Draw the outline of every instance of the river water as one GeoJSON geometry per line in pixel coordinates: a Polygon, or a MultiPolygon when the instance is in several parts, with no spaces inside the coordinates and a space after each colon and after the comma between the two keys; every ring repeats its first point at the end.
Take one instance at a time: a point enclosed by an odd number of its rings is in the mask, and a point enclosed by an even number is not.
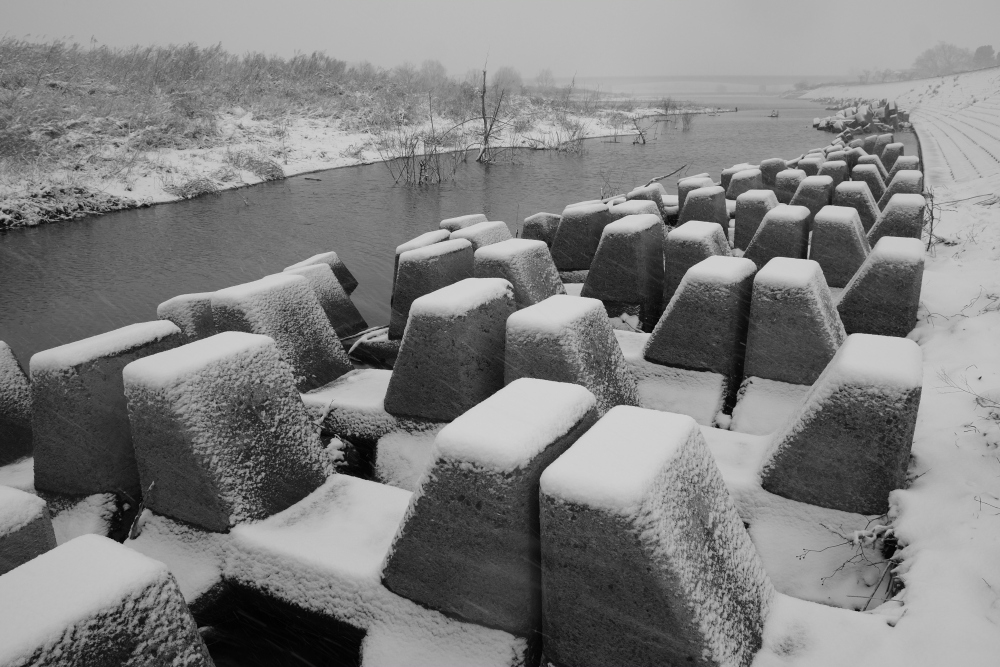
{"type": "MultiPolygon", "coordinates": [[[[617,143],[590,139],[582,154],[547,151],[521,151],[513,163],[485,166],[471,162],[461,167],[454,182],[419,189],[394,185],[385,166],[380,164],[332,170],[310,175],[318,181],[297,177],[194,200],[105,215],[72,222],[0,233],[0,339],[7,342],[24,365],[35,352],[154,317],[159,303],[180,293],[211,291],[257,279],[314,254],[335,249],[361,283],[352,298],[371,325],[387,323],[395,246],[438,225],[440,219],[470,213],[484,213],[492,220],[503,220],[517,233],[523,218],[540,211],[559,213],[566,204],[598,197],[607,183],[625,190],[687,164],[686,173],[710,172],[717,179],[721,169],[739,162],[756,162],[771,157],[792,158],[829,141],[832,135],[812,130],[811,118],[824,114],[817,105],[800,100],[742,97],[712,101],[721,106],[739,105],[739,112],[696,117],[688,133],[667,123],[658,123],[646,145],[633,145],[627,136],[617,143]],[[771,108],[780,108],[780,118],[767,118],[771,108]]],[[[912,155],[912,135],[901,135],[912,155]]],[[[673,178],[663,182],[670,190],[677,180],[673,178]]]]}

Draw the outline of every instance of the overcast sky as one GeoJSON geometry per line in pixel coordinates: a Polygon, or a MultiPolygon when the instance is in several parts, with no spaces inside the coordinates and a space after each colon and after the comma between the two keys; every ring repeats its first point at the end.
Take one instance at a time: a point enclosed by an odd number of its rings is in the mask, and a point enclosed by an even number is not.
{"type": "Polygon", "coordinates": [[[558,77],[579,76],[716,75],[839,75],[872,67],[907,68],[920,51],[941,39],[971,48],[987,43],[1000,48],[1000,0],[880,0],[872,2],[793,0],[626,0],[604,1],[440,0],[406,1],[266,0],[0,0],[0,33],[13,37],[92,39],[114,46],[196,42],[203,45],[219,43],[232,52],[261,51],[283,55],[319,50],[349,62],[367,60],[384,67],[436,58],[454,75],[481,66],[488,52],[490,66],[513,65],[528,79],[547,67],[558,77]]]}

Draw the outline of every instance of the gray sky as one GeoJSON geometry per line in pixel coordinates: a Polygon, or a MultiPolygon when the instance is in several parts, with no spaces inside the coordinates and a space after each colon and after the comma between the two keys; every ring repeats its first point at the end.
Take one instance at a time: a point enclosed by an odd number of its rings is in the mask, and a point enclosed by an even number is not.
{"type": "Polygon", "coordinates": [[[715,75],[838,75],[872,67],[907,68],[920,51],[943,39],[971,49],[986,43],[1000,49],[1000,0],[879,0],[875,2],[792,0],[655,0],[577,1],[379,0],[356,2],[321,0],[0,0],[0,34],[15,37],[63,37],[86,43],[92,38],[110,45],[187,43],[218,44],[233,52],[261,51],[283,55],[319,50],[349,62],[367,60],[384,67],[436,58],[454,75],[482,65],[488,51],[490,66],[513,65],[528,79],[547,66],[557,77],[580,76],[715,75]]]}

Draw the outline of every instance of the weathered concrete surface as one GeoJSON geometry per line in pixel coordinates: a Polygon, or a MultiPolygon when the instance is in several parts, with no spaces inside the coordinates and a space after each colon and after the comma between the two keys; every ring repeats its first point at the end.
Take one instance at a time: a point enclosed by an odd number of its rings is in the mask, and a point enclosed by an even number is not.
{"type": "Polygon", "coordinates": [[[211,308],[211,301],[212,293],[195,293],[179,295],[158,305],[157,310],[158,319],[171,321],[177,326],[189,341],[199,340],[217,334],[211,308]]]}
{"type": "Polygon", "coordinates": [[[464,279],[472,277],[474,272],[474,253],[472,243],[465,239],[455,239],[436,243],[404,252],[398,255],[398,269],[393,293],[389,327],[389,336],[393,339],[401,339],[405,328],[411,305],[417,298],[464,279]]]}
{"type": "Polygon", "coordinates": [[[394,267],[393,272],[393,290],[395,290],[395,284],[398,271],[399,258],[401,254],[410,250],[414,250],[450,239],[450,232],[445,229],[439,229],[425,233],[409,241],[398,246],[395,251],[394,267]]]}
{"type": "Polygon", "coordinates": [[[798,161],[796,168],[805,172],[806,176],[817,176],[820,168],[825,161],[825,159],[821,154],[819,155],[808,156],[798,161]]]}
{"type": "Polygon", "coordinates": [[[881,160],[877,155],[868,155],[866,156],[861,156],[857,161],[857,165],[871,165],[875,166],[884,182],[888,182],[888,173],[881,160]]]}
{"type": "Polygon", "coordinates": [[[876,223],[868,233],[869,242],[874,245],[884,236],[906,237],[920,239],[923,228],[926,206],[926,201],[922,194],[912,194],[900,193],[892,196],[879,217],[876,223]]]}
{"type": "Polygon", "coordinates": [[[689,177],[679,180],[677,185],[679,216],[683,211],[688,193],[703,187],[710,187],[715,185],[711,178],[705,176],[699,176],[689,177]]]}
{"type": "Polygon", "coordinates": [[[830,176],[833,180],[833,185],[834,189],[841,183],[848,180],[849,174],[846,162],[841,160],[828,160],[821,165],[818,171],[818,175],[823,176],[830,176]]]}
{"type": "Polygon", "coordinates": [[[688,269],[708,257],[718,255],[729,256],[731,253],[726,236],[722,228],[717,223],[702,221],[691,221],[669,232],[664,240],[664,259],[665,265],[663,283],[663,304],[668,304],[688,269]]]}
{"type": "Polygon", "coordinates": [[[876,243],[866,261],[848,284],[837,303],[837,309],[847,332],[904,337],[915,327],[921,289],[924,264],[924,252],[922,243],[919,239],[884,236],[876,243]]]}
{"type": "Polygon", "coordinates": [[[747,163],[741,163],[722,170],[720,177],[720,184],[724,190],[728,190],[732,177],[739,172],[749,169],[754,168],[754,166],[747,163]]]}
{"type": "Polygon", "coordinates": [[[809,258],[819,263],[823,271],[828,286],[837,288],[845,287],[867,258],[870,249],[861,220],[856,210],[852,208],[831,205],[823,208],[815,217],[810,249],[809,258]]]}
{"type": "Polygon", "coordinates": [[[779,204],[775,195],[771,190],[760,189],[747,191],[736,198],[735,227],[733,247],[746,249],[760,225],[765,215],[779,204]]]}
{"type": "Polygon", "coordinates": [[[330,324],[340,338],[350,337],[367,329],[368,325],[347,293],[328,265],[324,263],[285,269],[284,273],[304,276],[307,279],[330,324]]]}
{"type": "Polygon", "coordinates": [[[523,308],[534,304],[556,294],[565,294],[565,289],[548,249],[542,241],[523,239],[512,239],[480,248],[474,255],[474,278],[503,278],[511,283],[517,308],[523,308]]]}
{"type": "Polygon", "coordinates": [[[777,174],[775,178],[775,186],[774,190],[779,203],[789,204],[799,186],[806,177],[806,173],[802,170],[798,169],[785,169],[777,174]]]}
{"type": "Polygon", "coordinates": [[[680,211],[679,222],[680,226],[691,220],[714,222],[719,224],[723,230],[728,230],[729,217],[726,205],[725,190],[720,186],[707,186],[688,192],[683,209],[680,211]]]}
{"type": "Polygon", "coordinates": [[[780,204],[766,213],[754,236],[746,247],[744,257],[753,261],[758,267],[762,267],[775,257],[787,257],[804,259],[808,251],[810,210],[804,206],[780,204]]]}
{"type": "Polygon", "coordinates": [[[852,169],[852,181],[866,182],[873,196],[877,201],[881,198],[885,191],[885,185],[876,165],[871,165],[859,164],[852,169]]]}
{"type": "Polygon", "coordinates": [[[521,238],[531,240],[539,240],[544,242],[549,247],[551,247],[555,237],[556,232],[562,219],[561,215],[549,213],[541,212],[525,218],[521,234],[521,238]]]}
{"type": "Polygon", "coordinates": [[[763,189],[764,185],[762,173],[759,168],[741,170],[733,175],[726,190],[726,198],[736,200],[741,195],[748,191],[763,189]]]}
{"type": "Polygon", "coordinates": [[[878,203],[880,209],[884,210],[887,206],[890,200],[897,194],[912,194],[919,195],[923,193],[923,176],[922,172],[914,170],[904,170],[896,173],[896,174],[885,190],[878,203]]]}
{"type": "Polygon", "coordinates": [[[874,226],[880,214],[876,200],[873,196],[867,183],[860,181],[845,181],[836,187],[833,198],[833,205],[854,208],[858,213],[866,233],[874,226]]]}
{"type": "Polygon", "coordinates": [[[789,203],[794,206],[804,206],[810,210],[810,231],[812,226],[812,219],[824,206],[829,205],[832,199],[834,186],[833,179],[829,176],[821,176],[817,175],[804,178],[789,203]]]}
{"type": "Polygon", "coordinates": [[[891,182],[899,171],[910,170],[919,171],[921,168],[920,161],[918,156],[912,156],[900,155],[889,172],[889,181],[891,182]]]}
{"type": "Polygon", "coordinates": [[[781,158],[771,158],[763,160],[760,164],[760,168],[764,185],[767,189],[774,189],[776,185],[776,178],[778,173],[787,169],[787,162],[781,158]]]}
{"type": "Polygon", "coordinates": [[[556,233],[552,246],[552,255],[557,268],[561,271],[568,270],[581,270],[588,269],[598,246],[604,227],[612,221],[607,204],[597,203],[570,206],[563,211],[562,220],[556,233]]]}
{"type": "Polygon", "coordinates": [[[32,449],[32,404],[31,387],[27,377],[10,348],[5,342],[0,341],[0,466],[4,465],[30,454],[32,449]]]}
{"type": "Polygon", "coordinates": [[[336,252],[328,252],[315,255],[301,262],[297,263],[285,268],[284,271],[289,271],[303,267],[318,264],[325,264],[329,266],[344,290],[349,295],[353,293],[358,286],[358,282],[346,265],[339,257],[336,252]]]}

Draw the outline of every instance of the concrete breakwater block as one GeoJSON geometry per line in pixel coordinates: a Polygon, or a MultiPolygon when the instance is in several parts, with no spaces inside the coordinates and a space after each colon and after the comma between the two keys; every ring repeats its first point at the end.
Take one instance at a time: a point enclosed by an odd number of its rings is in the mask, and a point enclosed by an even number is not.
{"type": "Polygon", "coordinates": [[[529,636],[541,630],[541,583],[538,508],[539,478],[544,470],[598,420],[592,393],[577,385],[525,378],[515,381],[446,426],[436,438],[433,464],[410,501],[407,517],[395,537],[382,578],[386,587],[398,594],[460,618],[522,636],[529,636]]]}
{"type": "Polygon", "coordinates": [[[213,663],[177,584],[165,565],[103,537],[85,535],[65,543],[0,577],[0,596],[6,603],[0,606],[0,665],[131,665],[210,667],[213,663]]]}
{"type": "Polygon", "coordinates": [[[762,644],[762,633],[775,593],[696,422],[687,416],[619,406],[606,415],[540,476],[540,514],[542,550],[544,654],[551,663],[563,665],[749,665],[762,644]]]}
{"type": "Polygon", "coordinates": [[[774,193],[770,190],[759,189],[745,192],[736,198],[735,226],[734,239],[734,248],[746,249],[767,213],[778,205],[778,201],[774,193]]]}
{"type": "Polygon", "coordinates": [[[391,414],[445,421],[451,421],[504,386],[505,322],[516,309],[513,288],[508,281],[497,278],[471,278],[453,284],[421,297],[413,303],[406,329],[385,397],[385,410],[391,414]]]}
{"type": "Polygon", "coordinates": [[[845,161],[847,162],[849,170],[852,170],[857,165],[860,158],[868,154],[861,147],[855,147],[845,152],[845,161]]]}
{"type": "Polygon", "coordinates": [[[846,334],[819,264],[812,260],[775,257],[756,274],[752,295],[744,375],[795,384],[811,385],[818,377],[844,341],[846,334]]]}
{"type": "Polygon", "coordinates": [[[763,189],[764,185],[762,173],[759,168],[742,170],[733,175],[726,190],[726,198],[736,200],[741,195],[751,190],[758,190],[763,189]]]}
{"type": "Polygon", "coordinates": [[[35,485],[38,490],[74,495],[85,495],[123,491],[136,497],[140,489],[122,378],[122,369],[132,361],[182,345],[187,341],[176,325],[166,320],[136,324],[37,353],[30,360],[33,411],[32,416],[35,485]]]}
{"type": "Polygon", "coordinates": [[[152,511],[217,532],[226,532],[237,523],[265,518],[300,500],[324,482],[326,475],[318,430],[308,417],[296,387],[293,371],[276,342],[266,336],[237,332],[224,333],[130,363],[123,372],[136,457],[144,490],[156,483],[145,503],[152,511]]]}
{"type": "Polygon", "coordinates": [[[885,210],[892,197],[898,194],[911,194],[920,195],[923,191],[923,176],[922,172],[914,170],[905,170],[897,172],[879,200],[878,205],[881,210],[885,210]]]}
{"type": "Polygon", "coordinates": [[[511,239],[486,246],[474,251],[474,278],[503,278],[512,284],[516,308],[523,308],[539,302],[555,294],[565,294],[565,289],[548,249],[542,241],[522,239],[511,239]]]}
{"type": "Polygon", "coordinates": [[[474,251],[485,246],[513,238],[505,222],[499,221],[487,221],[464,227],[451,233],[450,239],[467,239],[472,245],[474,251]]]}
{"type": "Polygon", "coordinates": [[[552,256],[559,271],[588,269],[598,246],[604,227],[612,221],[608,205],[598,202],[567,207],[563,212],[561,221],[551,248],[552,256]]]}
{"type": "Polygon", "coordinates": [[[903,194],[894,194],[889,200],[876,223],[868,233],[868,239],[871,244],[875,244],[884,236],[904,237],[920,239],[923,227],[926,207],[926,201],[922,194],[903,194]]]}
{"type": "Polygon", "coordinates": [[[835,188],[832,205],[854,208],[858,213],[866,233],[874,226],[880,214],[876,200],[873,196],[867,183],[863,181],[844,181],[835,188]]]}
{"type": "Polygon", "coordinates": [[[868,155],[864,156],[861,156],[857,161],[856,165],[874,165],[878,171],[883,181],[884,182],[888,182],[888,173],[881,160],[877,155],[868,155]]]}
{"type": "Polygon", "coordinates": [[[742,370],[753,280],[757,268],[750,259],[714,256],[700,262],[689,269],[652,333],[643,351],[644,358],[648,361],[686,369],[718,373],[738,383],[742,370]]]}
{"type": "Polygon", "coordinates": [[[847,160],[846,155],[846,150],[842,149],[834,150],[827,154],[827,161],[843,161],[846,165],[847,160]]]}
{"type": "Polygon", "coordinates": [[[340,258],[336,252],[327,252],[314,255],[307,259],[292,265],[285,268],[284,271],[292,271],[303,267],[321,264],[328,265],[344,290],[348,295],[352,294],[358,286],[358,282],[346,265],[340,258]]]}
{"type": "Polygon", "coordinates": [[[804,503],[867,515],[883,514],[889,510],[889,492],[904,486],[921,393],[923,374],[922,354],[918,345],[909,339],[855,334],[849,337],[812,388],[797,412],[776,434],[762,466],[762,487],[772,493],[804,503]]]}
{"type": "Polygon", "coordinates": [[[679,180],[677,184],[679,216],[683,211],[687,197],[690,192],[698,189],[715,185],[711,178],[704,176],[694,176],[679,180]]]}
{"type": "Polygon", "coordinates": [[[876,243],[866,261],[848,284],[838,301],[837,308],[847,333],[863,333],[890,336],[905,337],[915,327],[921,290],[924,265],[924,248],[919,239],[884,236],[876,243]]]}
{"type": "MultiPolygon", "coordinates": [[[[55,535],[45,501],[35,495],[5,486],[0,486],[0,576],[57,546],[55,535]]],[[[14,600],[7,600],[7,604],[15,607],[14,600]]]]}
{"type": "Polygon", "coordinates": [[[630,201],[648,201],[655,204],[661,217],[665,217],[666,215],[663,197],[665,191],[660,183],[655,183],[645,186],[636,187],[626,194],[626,203],[630,201]]]}
{"type": "Polygon", "coordinates": [[[885,184],[880,174],[876,165],[868,164],[858,164],[852,170],[852,181],[863,182],[867,184],[873,196],[877,201],[881,198],[885,191],[885,184]]]}
{"type": "Polygon", "coordinates": [[[821,155],[818,156],[808,157],[799,160],[796,166],[797,169],[805,172],[806,176],[817,176],[820,168],[825,161],[825,158],[821,155]]]}
{"type": "Polygon", "coordinates": [[[846,145],[850,148],[859,148],[863,146],[864,142],[864,138],[859,138],[857,139],[853,139],[846,145]]]}
{"type": "Polygon", "coordinates": [[[395,289],[395,284],[398,272],[399,259],[401,254],[408,251],[426,247],[450,239],[450,231],[443,229],[438,229],[421,235],[396,247],[395,252],[393,275],[393,289],[395,289]]]}
{"type": "Polygon", "coordinates": [[[889,183],[893,180],[898,172],[907,170],[920,171],[920,161],[918,156],[910,156],[902,155],[899,156],[889,172],[889,183]]]}
{"type": "Polygon", "coordinates": [[[831,205],[824,208],[815,216],[809,258],[819,263],[829,287],[845,287],[867,258],[870,249],[861,220],[856,210],[852,208],[831,205]]]}
{"type": "Polygon", "coordinates": [[[453,283],[472,277],[474,273],[474,250],[471,242],[466,239],[455,239],[431,244],[426,246],[406,251],[398,255],[398,268],[393,293],[389,327],[389,337],[393,339],[402,338],[411,306],[416,299],[453,283]]]}
{"type": "Polygon", "coordinates": [[[599,300],[565,295],[557,295],[513,314],[506,321],[506,340],[505,381],[508,385],[523,376],[582,385],[597,398],[598,413],[603,414],[616,405],[638,405],[636,379],[627,366],[603,305],[599,300]]]}
{"type": "Polygon", "coordinates": [[[872,150],[870,151],[873,155],[881,158],[887,146],[894,142],[894,135],[890,133],[878,135],[872,150]]]}
{"type": "Polygon", "coordinates": [[[470,214],[442,220],[439,225],[440,228],[449,232],[453,232],[479,223],[487,222],[488,218],[483,214],[470,214]]]}
{"type": "Polygon", "coordinates": [[[609,210],[612,221],[619,220],[630,215],[636,215],[651,214],[657,216],[662,222],[664,218],[660,208],[653,201],[638,199],[623,202],[619,204],[612,205],[609,210]]]}
{"type": "Polygon", "coordinates": [[[891,172],[898,158],[904,155],[905,147],[903,143],[891,143],[886,146],[881,155],[881,159],[884,167],[891,172]]]}
{"type": "Polygon", "coordinates": [[[744,257],[753,261],[758,267],[762,267],[775,257],[785,257],[804,259],[808,253],[810,210],[804,206],[780,204],[766,213],[744,253],[744,257]]]}
{"type": "Polygon", "coordinates": [[[841,183],[849,179],[849,173],[846,162],[841,160],[828,160],[821,165],[818,172],[819,176],[830,176],[833,180],[833,185],[834,189],[841,183]]]}
{"type": "Polygon", "coordinates": [[[600,243],[580,295],[600,299],[605,305],[610,317],[622,314],[620,304],[639,305],[639,319],[650,329],[662,313],[664,227],[660,216],[649,214],[627,216],[607,225],[604,229],[600,243]]]}
{"type": "Polygon", "coordinates": [[[869,154],[873,154],[875,147],[878,142],[878,135],[869,135],[864,137],[863,142],[861,147],[869,154]]]}
{"type": "Polygon", "coordinates": [[[720,184],[724,190],[728,190],[732,177],[739,172],[749,169],[754,168],[754,166],[747,163],[741,163],[723,170],[720,175],[720,184]]]}
{"type": "Polygon", "coordinates": [[[0,340],[0,466],[7,464],[31,453],[32,447],[32,402],[31,387],[27,377],[9,346],[0,340]]]}
{"type": "Polygon", "coordinates": [[[779,203],[789,204],[797,191],[799,186],[806,177],[806,173],[802,170],[798,169],[786,169],[776,174],[774,191],[779,203]]]}
{"type": "Polygon", "coordinates": [[[295,373],[297,388],[301,391],[316,388],[334,380],[353,368],[308,279],[292,273],[282,273],[215,292],[212,297],[213,318],[219,331],[236,331],[264,335],[273,338],[295,373]]]}
{"type": "Polygon", "coordinates": [[[300,275],[306,278],[330,324],[340,338],[349,337],[368,329],[368,325],[331,269],[328,264],[316,264],[293,268],[285,269],[284,274],[300,275]]]}
{"type": "Polygon", "coordinates": [[[787,164],[785,160],[781,158],[770,158],[761,161],[759,168],[761,172],[764,185],[765,188],[772,189],[776,186],[776,178],[778,173],[787,169],[787,164]]]}
{"type": "Polygon", "coordinates": [[[712,222],[700,221],[691,221],[669,232],[664,240],[664,253],[663,304],[668,304],[689,268],[709,257],[718,255],[727,256],[731,254],[726,234],[720,226],[712,222]]]}
{"type": "Polygon", "coordinates": [[[539,240],[545,242],[547,247],[551,247],[557,230],[562,219],[561,215],[543,212],[539,212],[524,219],[521,236],[521,238],[531,240],[539,240]]]}
{"type": "Polygon", "coordinates": [[[161,320],[167,320],[174,323],[181,331],[188,341],[198,340],[214,335],[218,332],[215,325],[211,307],[212,292],[179,295],[159,304],[157,308],[157,318],[161,320]]]}
{"type": "Polygon", "coordinates": [[[729,216],[726,204],[725,190],[720,186],[710,186],[696,189],[688,193],[682,210],[680,211],[679,224],[682,225],[689,221],[695,220],[713,222],[719,224],[724,231],[728,230],[729,222],[729,216]]]}
{"type": "Polygon", "coordinates": [[[817,176],[808,176],[802,180],[789,203],[794,206],[806,206],[810,212],[810,230],[812,224],[812,220],[816,213],[831,202],[833,193],[834,185],[832,177],[815,175],[817,176]]]}

